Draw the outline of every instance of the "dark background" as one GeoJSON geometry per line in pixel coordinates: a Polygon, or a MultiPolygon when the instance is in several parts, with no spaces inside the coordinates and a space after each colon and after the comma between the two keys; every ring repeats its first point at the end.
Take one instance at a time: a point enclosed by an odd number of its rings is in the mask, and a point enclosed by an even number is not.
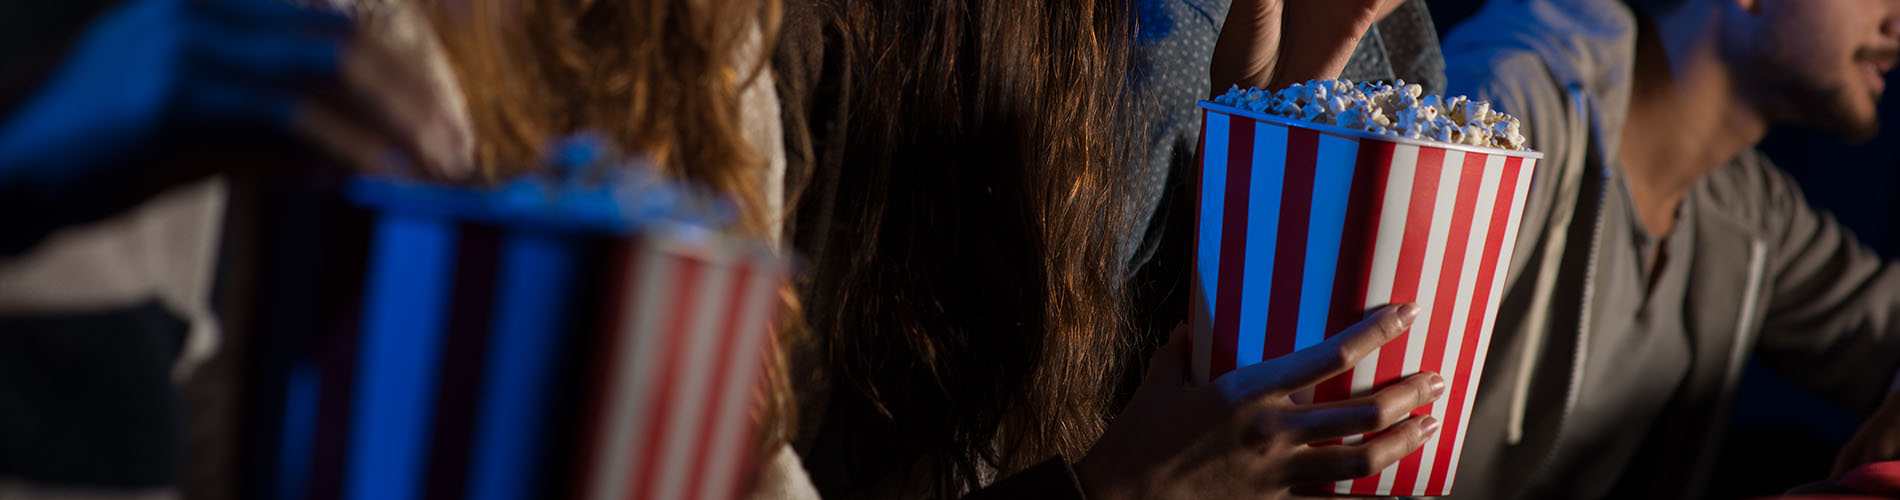
{"type": "MultiPolygon", "coordinates": [[[[1859,419],[1755,363],[1748,364],[1738,396],[1736,410],[1709,495],[1716,500],[1780,494],[1790,487],[1823,479],[1828,475],[1835,453],[1857,428],[1859,419]]],[[[1848,144],[1825,133],[1791,127],[1775,127],[1760,146],[1778,165],[1797,178],[1812,205],[1830,213],[1883,256],[1892,259],[1900,255],[1900,203],[1894,203],[1892,193],[1900,193],[1900,104],[1899,92],[1887,92],[1879,105],[1879,113],[1888,122],[1876,139],[1864,144],[1848,144]]],[[[1483,0],[1427,0],[1441,37],[1483,4],[1483,0]]]]}

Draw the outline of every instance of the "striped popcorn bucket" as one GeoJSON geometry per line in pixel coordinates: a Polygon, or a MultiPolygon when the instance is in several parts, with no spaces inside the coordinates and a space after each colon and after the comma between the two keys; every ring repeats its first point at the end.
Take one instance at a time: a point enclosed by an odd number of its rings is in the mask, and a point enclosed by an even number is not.
{"type": "MultiPolygon", "coordinates": [[[[778,292],[788,270],[784,259],[759,242],[722,236],[691,219],[673,218],[674,201],[642,208],[634,202],[661,199],[663,187],[644,185],[627,198],[547,182],[516,184],[515,189],[475,190],[360,178],[351,185],[351,198],[371,211],[354,358],[345,376],[320,381],[350,387],[343,422],[287,425],[342,428],[342,432],[316,432],[316,443],[287,446],[287,468],[318,470],[309,480],[312,498],[451,498],[730,499],[744,495],[756,468],[752,445],[756,398],[780,305],[778,292]],[[298,456],[311,447],[326,448],[331,437],[345,444],[334,475],[298,456]],[[323,484],[340,483],[338,494],[322,494],[323,484]]],[[[285,498],[303,498],[300,485],[287,482],[285,498]]],[[[319,415],[289,421],[321,421],[319,415]]]]}
{"type": "MultiPolygon", "coordinates": [[[[1203,384],[1229,371],[1310,347],[1360,321],[1368,311],[1391,303],[1418,302],[1424,309],[1410,331],[1366,357],[1348,372],[1320,383],[1313,391],[1314,403],[1364,395],[1411,374],[1433,370],[1447,379],[1447,395],[1412,413],[1436,416],[1442,429],[1420,449],[1373,476],[1339,482],[1315,494],[1439,496],[1450,492],[1526,195],[1539,154],[1407,139],[1278,117],[1204,101],[1192,315],[1194,381],[1203,384]]],[[[1356,444],[1367,436],[1352,436],[1343,441],[1356,444]]]]}
{"type": "Polygon", "coordinates": [[[621,251],[614,272],[619,284],[610,293],[610,337],[601,347],[602,364],[588,417],[581,494],[587,499],[729,499],[741,497],[753,471],[752,440],[754,398],[779,305],[777,292],[787,272],[779,259],[766,251],[702,241],[645,239],[634,242],[621,251]]]}

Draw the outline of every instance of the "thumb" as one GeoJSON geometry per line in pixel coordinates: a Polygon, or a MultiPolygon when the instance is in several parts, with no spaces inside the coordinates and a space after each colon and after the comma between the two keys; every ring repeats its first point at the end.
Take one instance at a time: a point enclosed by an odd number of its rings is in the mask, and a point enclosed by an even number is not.
{"type": "Polygon", "coordinates": [[[1192,338],[1185,323],[1181,323],[1172,331],[1166,344],[1151,356],[1147,374],[1148,383],[1161,383],[1179,386],[1185,383],[1188,367],[1188,360],[1192,345],[1192,338]]]}

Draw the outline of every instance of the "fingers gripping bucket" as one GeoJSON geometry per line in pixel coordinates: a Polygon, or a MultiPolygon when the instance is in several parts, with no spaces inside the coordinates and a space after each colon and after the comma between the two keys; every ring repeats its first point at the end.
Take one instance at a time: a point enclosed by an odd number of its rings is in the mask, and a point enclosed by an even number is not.
{"type": "MultiPolygon", "coordinates": [[[[1192,314],[1194,381],[1203,384],[1232,370],[1310,347],[1360,321],[1367,312],[1388,304],[1416,302],[1424,308],[1409,331],[1359,361],[1351,370],[1317,385],[1313,402],[1334,401],[1367,394],[1414,372],[1433,371],[1445,376],[1448,391],[1437,401],[1412,413],[1433,415],[1442,422],[1441,430],[1420,449],[1373,476],[1335,483],[1327,492],[1354,495],[1444,495],[1450,492],[1532,173],[1542,154],[1407,139],[1278,117],[1202,101],[1203,119],[1192,314]]],[[[1343,444],[1358,443],[1369,436],[1344,438],[1343,444]]]]}

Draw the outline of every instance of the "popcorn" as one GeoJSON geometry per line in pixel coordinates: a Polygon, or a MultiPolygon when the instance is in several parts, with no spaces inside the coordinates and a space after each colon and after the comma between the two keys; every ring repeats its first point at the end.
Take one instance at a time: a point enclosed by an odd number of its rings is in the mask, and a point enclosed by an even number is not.
{"type": "Polygon", "coordinates": [[[1447,98],[1437,95],[1424,95],[1421,86],[1400,81],[1393,84],[1339,80],[1299,82],[1277,92],[1236,87],[1213,100],[1218,103],[1258,112],[1391,136],[1511,150],[1528,150],[1518,119],[1492,109],[1488,102],[1470,100],[1463,95],[1447,98]]]}

